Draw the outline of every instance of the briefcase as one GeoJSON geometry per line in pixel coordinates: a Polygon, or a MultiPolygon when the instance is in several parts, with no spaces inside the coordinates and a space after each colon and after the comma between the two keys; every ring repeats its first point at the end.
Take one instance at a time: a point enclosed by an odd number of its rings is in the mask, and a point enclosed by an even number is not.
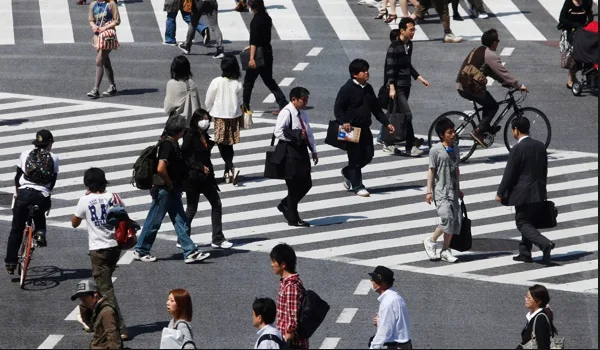
{"type": "Polygon", "coordinates": [[[273,158],[275,153],[276,146],[274,146],[275,137],[273,134],[270,146],[266,153],[264,173],[264,178],[275,179],[285,179],[285,162],[281,163],[282,164],[277,164],[273,162],[273,158]]]}
{"type": "Polygon", "coordinates": [[[458,236],[454,235],[450,243],[450,248],[454,249],[461,252],[467,251],[471,249],[472,245],[471,220],[468,218],[466,206],[461,198],[461,209],[462,213],[460,234],[458,236]]]}
{"type": "Polygon", "coordinates": [[[556,207],[554,202],[550,201],[543,201],[540,206],[540,210],[535,217],[534,227],[537,229],[544,229],[553,228],[557,226],[557,220],[558,210],[556,207]]]}
{"type": "MultiPolygon", "coordinates": [[[[265,63],[264,54],[262,47],[257,47],[256,50],[254,60],[255,58],[256,68],[264,67],[265,63]]],[[[242,69],[243,70],[247,70],[248,68],[249,61],[250,57],[250,49],[243,51],[240,54],[240,58],[242,69]]]]}

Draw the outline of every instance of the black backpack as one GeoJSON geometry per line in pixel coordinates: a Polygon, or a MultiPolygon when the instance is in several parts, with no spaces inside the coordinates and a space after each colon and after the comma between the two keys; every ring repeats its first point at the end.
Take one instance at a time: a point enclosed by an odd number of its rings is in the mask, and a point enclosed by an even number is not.
{"type": "Polygon", "coordinates": [[[330,308],[329,304],[323,300],[313,291],[304,289],[303,292],[303,297],[299,312],[298,324],[296,332],[299,338],[306,339],[310,338],[316,330],[321,324],[325,318],[330,308]]]}
{"type": "Polygon", "coordinates": [[[40,185],[46,185],[52,182],[54,174],[54,161],[52,155],[47,149],[35,148],[29,154],[25,162],[24,177],[27,181],[40,185]]]}
{"type": "Polygon", "coordinates": [[[167,140],[176,144],[172,139],[166,137],[158,141],[156,145],[147,147],[143,150],[133,166],[133,172],[131,182],[132,185],[137,188],[143,190],[148,190],[152,188],[154,175],[156,171],[158,163],[158,150],[161,143],[167,140]]]}
{"type": "Polygon", "coordinates": [[[286,341],[272,334],[264,334],[259,338],[257,344],[257,348],[261,343],[261,342],[265,340],[269,340],[273,341],[277,343],[279,347],[279,349],[289,349],[288,345],[286,341]]]}

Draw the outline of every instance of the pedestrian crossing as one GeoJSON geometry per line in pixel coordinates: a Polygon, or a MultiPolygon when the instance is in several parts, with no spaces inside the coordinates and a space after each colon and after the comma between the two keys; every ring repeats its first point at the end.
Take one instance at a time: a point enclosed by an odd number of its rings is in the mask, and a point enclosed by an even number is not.
{"type": "MultiPolygon", "coordinates": [[[[389,28],[398,28],[396,23],[387,24],[372,19],[377,11],[371,7],[360,5],[354,0],[318,0],[308,2],[304,0],[264,0],[273,21],[274,39],[284,41],[303,41],[329,37],[342,41],[362,41],[388,38],[389,28]]],[[[92,41],[85,35],[79,35],[79,31],[91,35],[87,20],[88,6],[76,5],[74,0],[39,0],[23,2],[15,2],[11,0],[0,0],[0,46],[24,43],[29,44],[38,41],[48,44],[69,44],[92,41]]],[[[493,27],[502,27],[511,36],[502,39],[524,41],[536,41],[557,40],[559,34],[551,23],[557,23],[564,0],[534,0],[526,3],[521,0],[484,0],[485,6],[491,15],[490,19],[473,19],[468,16],[464,2],[459,5],[459,12],[465,21],[451,20],[451,27],[455,34],[462,36],[467,40],[479,41],[483,31],[493,27]],[[524,5],[527,10],[520,10],[524,5]]],[[[164,40],[166,14],[163,10],[164,0],[122,0],[118,2],[121,23],[117,30],[120,43],[159,43],[164,40]]],[[[219,0],[219,23],[225,40],[232,42],[247,42],[249,38],[249,25],[252,14],[233,11],[236,3],[232,0],[219,0]]],[[[414,40],[418,41],[437,40],[443,35],[435,10],[430,9],[431,17],[418,25],[414,40]]],[[[188,25],[179,15],[177,21],[176,40],[184,41],[188,25]]],[[[398,6],[397,13],[402,16],[402,11],[398,6]]],[[[597,13],[597,3],[594,3],[594,12],[597,13]]],[[[415,8],[409,7],[411,13],[415,8]]]]}
{"type": "MultiPolygon", "coordinates": [[[[548,193],[559,209],[558,226],[543,233],[556,243],[552,258],[560,265],[543,269],[540,264],[518,264],[511,257],[517,250],[519,235],[514,223],[514,209],[497,205],[494,199],[506,162],[507,150],[503,147],[478,149],[469,161],[461,166],[461,183],[473,228],[474,243],[471,251],[455,254],[461,260],[456,265],[429,261],[423,249],[423,239],[430,235],[437,222],[435,209],[424,202],[426,172],[428,159],[391,156],[377,148],[373,162],[363,169],[364,184],[370,189],[371,197],[363,198],[346,191],[341,184],[340,170],[348,160],[346,154],[325,144],[326,124],[312,123],[321,161],[313,169],[313,187],[299,207],[302,218],[313,225],[309,228],[289,227],[275,206],[287,194],[284,181],[263,178],[264,157],[275,121],[255,111],[255,127],[241,132],[241,143],[236,145],[234,162],[243,175],[239,187],[220,184],[223,209],[224,234],[241,250],[267,252],[282,241],[294,246],[299,257],[343,262],[363,266],[385,265],[397,270],[440,276],[527,286],[539,281],[551,289],[597,294],[598,279],[598,154],[554,150],[549,154],[548,193]]],[[[0,93],[0,219],[5,227],[12,221],[9,196],[14,192],[13,179],[19,153],[31,147],[31,141],[38,129],[47,128],[53,132],[56,141],[52,150],[61,157],[59,178],[52,196],[53,206],[47,219],[53,231],[71,232],[70,219],[77,201],[84,194],[83,171],[92,166],[102,168],[106,173],[110,191],[118,192],[126,203],[130,216],[143,225],[151,199],[147,191],[140,191],[130,184],[132,165],[142,149],[154,143],[161,133],[166,118],[161,109],[99,102],[0,93]]],[[[202,200],[192,226],[192,237],[198,245],[207,245],[211,239],[210,205],[202,200]]],[[[158,238],[175,243],[176,238],[171,221],[165,219],[158,238]]],[[[223,170],[223,162],[215,149],[213,156],[217,177],[223,170]]],[[[541,252],[535,251],[534,260],[541,260],[541,252]]],[[[123,259],[132,258],[129,250],[123,259]]]]}

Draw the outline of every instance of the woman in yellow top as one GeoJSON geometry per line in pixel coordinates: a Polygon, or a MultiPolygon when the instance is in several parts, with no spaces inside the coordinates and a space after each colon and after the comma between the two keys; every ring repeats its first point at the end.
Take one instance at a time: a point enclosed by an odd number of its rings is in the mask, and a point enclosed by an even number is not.
{"type": "Polygon", "coordinates": [[[93,89],[87,93],[87,96],[94,99],[99,98],[99,87],[103,77],[105,69],[110,85],[107,91],[103,92],[102,96],[113,96],[117,94],[116,85],[114,79],[114,74],[109,55],[111,51],[119,46],[116,35],[115,27],[120,24],[120,18],[117,5],[115,1],[107,0],[98,0],[92,2],[89,7],[88,20],[93,32],[92,43],[97,52],[96,61],[96,69],[95,84],[93,89]],[[110,30],[114,31],[114,36],[102,33],[110,30]],[[105,43],[104,50],[102,46],[103,41],[105,43]],[[104,40],[99,40],[102,35],[104,40]]]}

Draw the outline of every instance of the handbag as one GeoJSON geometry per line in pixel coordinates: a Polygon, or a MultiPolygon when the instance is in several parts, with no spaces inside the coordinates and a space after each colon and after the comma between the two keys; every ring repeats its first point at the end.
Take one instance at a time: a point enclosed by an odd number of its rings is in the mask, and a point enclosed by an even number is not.
{"type": "Polygon", "coordinates": [[[453,236],[450,244],[450,248],[454,249],[461,252],[467,251],[471,249],[472,245],[471,220],[468,218],[466,206],[461,198],[461,211],[462,213],[460,234],[457,236],[453,236]]]}
{"type": "MultiPolygon", "coordinates": [[[[102,32],[98,34],[98,38],[97,47],[100,50],[113,50],[117,49],[120,45],[117,38],[116,30],[114,29],[109,29],[102,32]]],[[[112,22],[104,23],[104,20],[108,11],[109,3],[107,3],[104,8],[104,11],[100,23],[99,27],[103,26],[103,23],[108,24],[112,22]]]]}
{"type": "Polygon", "coordinates": [[[244,129],[248,129],[252,128],[253,124],[252,113],[252,111],[247,110],[243,112],[242,121],[242,126],[244,129]]]}
{"type": "Polygon", "coordinates": [[[190,343],[194,345],[194,348],[196,348],[195,343],[191,340],[185,341],[183,332],[177,329],[179,323],[183,323],[187,327],[191,335],[192,333],[189,324],[185,321],[177,321],[172,328],[167,327],[163,328],[160,345],[160,349],[183,349],[185,345],[190,343]]]}
{"type": "Polygon", "coordinates": [[[274,144],[275,139],[275,135],[273,133],[270,146],[266,153],[265,162],[264,174],[262,175],[266,178],[273,179],[285,179],[285,163],[283,162],[279,164],[275,163],[273,160],[275,153],[276,147],[274,144]]]}
{"type": "Polygon", "coordinates": [[[398,113],[398,106],[397,99],[390,100],[390,106],[388,106],[388,111],[387,115],[389,122],[393,125],[395,129],[394,133],[384,132],[382,136],[382,141],[388,144],[393,144],[401,142],[406,141],[408,135],[408,129],[409,123],[412,123],[412,117],[407,115],[403,113],[398,113]]]}
{"type": "Polygon", "coordinates": [[[554,202],[550,201],[543,201],[540,206],[540,210],[535,217],[536,219],[533,226],[537,229],[544,229],[553,228],[557,226],[557,220],[558,210],[556,207],[554,202]]]}
{"type": "Polygon", "coordinates": [[[340,140],[338,138],[339,129],[341,125],[335,120],[331,120],[329,123],[325,140],[325,144],[327,144],[331,146],[343,150],[347,150],[347,143],[340,140]]]}
{"type": "MultiPolygon", "coordinates": [[[[548,317],[545,313],[540,313],[534,318],[534,322],[532,330],[532,335],[530,340],[526,343],[521,345],[521,349],[538,349],[538,345],[535,333],[535,324],[539,315],[543,315],[547,320],[550,325],[550,321],[548,317]]],[[[564,349],[564,337],[556,337],[552,334],[550,338],[550,349],[564,349]]]]}
{"type": "MultiPolygon", "coordinates": [[[[265,64],[264,51],[262,47],[256,47],[254,59],[256,65],[256,69],[263,67],[265,64]]],[[[245,50],[240,53],[240,59],[242,67],[242,70],[247,70],[249,67],[250,54],[250,50],[245,50]]]]}

